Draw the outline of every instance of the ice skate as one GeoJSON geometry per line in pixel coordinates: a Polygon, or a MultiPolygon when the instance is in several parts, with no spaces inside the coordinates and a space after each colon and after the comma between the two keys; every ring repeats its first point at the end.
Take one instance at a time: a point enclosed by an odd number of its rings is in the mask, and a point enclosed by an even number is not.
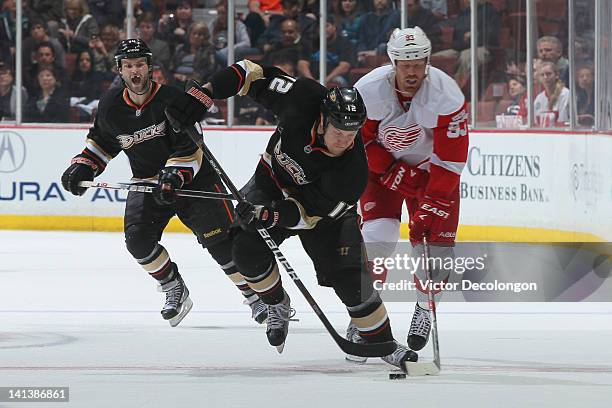
{"type": "Polygon", "coordinates": [[[257,294],[255,294],[244,300],[244,304],[248,305],[251,309],[252,313],[252,317],[257,323],[262,324],[266,323],[268,314],[268,306],[261,300],[257,294]]]}
{"type": "Polygon", "coordinates": [[[431,328],[430,312],[426,309],[421,308],[417,302],[414,312],[407,338],[407,343],[409,348],[417,351],[422,349],[427,344],[431,328]]]}
{"type": "Polygon", "coordinates": [[[288,331],[289,320],[293,316],[294,312],[290,305],[290,299],[288,294],[284,291],[284,297],[282,301],[275,305],[268,305],[267,318],[267,329],[266,333],[270,344],[276,347],[278,352],[282,353],[288,331]]]}
{"type": "Polygon", "coordinates": [[[158,290],[166,293],[166,301],[161,313],[163,318],[169,321],[170,325],[173,327],[177,326],[189,312],[194,304],[189,297],[189,292],[181,276],[176,272],[176,277],[171,281],[159,286],[158,290]]]}
{"type": "MultiPolygon", "coordinates": [[[[357,343],[361,343],[364,341],[360,335],[356,325],[351,321],[347,328],[346,339],[352,342],[357,343]]],[[[367,361],[367,357],[357,356],[348,354],[344,357],[348,361],[359,364],[365,364],[367,361]]]]}
{"type": "Polygon", "coordinates": [[[418,355],[413,351],[409,349],[405,346],[398,343],[397,349],[391,354],[380,358],[387,363],[399,368],[406,372],[405,362],[416,362],[418,359],[418,355]]]}

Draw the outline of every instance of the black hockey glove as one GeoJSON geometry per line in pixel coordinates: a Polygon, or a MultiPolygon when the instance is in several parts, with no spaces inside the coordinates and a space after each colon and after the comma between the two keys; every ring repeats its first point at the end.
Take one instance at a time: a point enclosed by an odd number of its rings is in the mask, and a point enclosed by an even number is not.
{"type": "Polygon", "coordinates": [[[200,86],[196,83],[191,85],[184,94],[181,94],[168,105],[166,109],[166,113],[169,117],[170,122],[173,123],[173,119],[180,124],[182,130],[193,125],[203,120],[205,113],[213,106],[212,94],[209,90],[200,86]]]}
{"type": "Polygon", "coordinates": [[[260,226],[267,229],[272,228],[277,225],[280,217],[278,211],[274,210],[271,206],[255,205],[247,201],[243,201],[238,203],[235,209],[239,224],[244,230],[253,230],[260,226]]]}
{"type": "Polygon", "coordinates": [[[162,205],[173,205],[176,201],[176,189],[180,189],[184,184],[184,178],[179,169],[172,167],[166,167],[160,171],[158,179],[158,186],[154,191],[153,195],[157,202],[162,205]]]}
{"type": "Polygon", "coordinates": [[[61,178],[61,182],[64,189],[77,196],[83,195],[87,189],[86,187],[79,187],[79,183],[82,181],[93,181],[97,170],[97,165],[92,161],[86,158],[79,156],[72,159],[72,163],[64,172],[61,178]]]}

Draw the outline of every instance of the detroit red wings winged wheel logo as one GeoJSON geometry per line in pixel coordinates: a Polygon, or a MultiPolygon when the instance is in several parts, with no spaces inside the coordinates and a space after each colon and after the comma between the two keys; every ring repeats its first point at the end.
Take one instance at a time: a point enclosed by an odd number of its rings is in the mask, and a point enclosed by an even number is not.
{"type": "Polygon", "coordinates": [[[379,141],[388,151],[395,152],[405,150],[413,145],[418,141],[419,137],[422,133],[422,128],[416,124],[415,125],[405,128],[394,126],[389,126],[382,129],[379,133],[379,141]]]}

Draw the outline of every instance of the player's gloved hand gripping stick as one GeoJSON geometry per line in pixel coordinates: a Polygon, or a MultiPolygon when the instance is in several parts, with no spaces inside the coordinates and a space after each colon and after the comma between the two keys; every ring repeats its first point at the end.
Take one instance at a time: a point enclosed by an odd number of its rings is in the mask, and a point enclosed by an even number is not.
{"type": "MultiPolygon", "coordinates": [[[[297,275],[295,271],[286,259],[266,229],[258,225],[257,230],[275,256],[277,260],[283,267],[286,271],[339,347],[346,353],[359,356],[368,357],[380,357],[388,355],[394,352],[397,347],[396,343],[392,341],[379,343],[373,343],[367,344],[350,342],[338,334],[310,293],[297,275]]],[[[194,142],[202,151],[204,156],[223,181],[232,195],[239,203],[245,201],[245,199],[227,175],[203,141],[202,136],[195,127],[189,126],[185,130],[194,142]]],[[[181,126],[168,110],[166,110],[166,115],[172,127],[176,130],[180,130],[181,126]]],[[[189,81],[186,87],[188,89],[194,86],[201,87],[196,81],[189,81]]]]}

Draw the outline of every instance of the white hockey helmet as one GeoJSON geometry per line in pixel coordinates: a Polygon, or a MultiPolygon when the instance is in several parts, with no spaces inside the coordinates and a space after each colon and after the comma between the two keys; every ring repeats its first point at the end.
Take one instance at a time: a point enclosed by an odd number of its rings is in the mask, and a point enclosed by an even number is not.
{"type": "Polygon", "coordinates": [[[387,45],[387,52],[394,67],[396,60],[413,60],[427,58],[428,66],[432,48],[430,41],[424,31],[420,27],[416,26],[415,27],[402,29],[396,28],[391,35],[387,45]]]}

